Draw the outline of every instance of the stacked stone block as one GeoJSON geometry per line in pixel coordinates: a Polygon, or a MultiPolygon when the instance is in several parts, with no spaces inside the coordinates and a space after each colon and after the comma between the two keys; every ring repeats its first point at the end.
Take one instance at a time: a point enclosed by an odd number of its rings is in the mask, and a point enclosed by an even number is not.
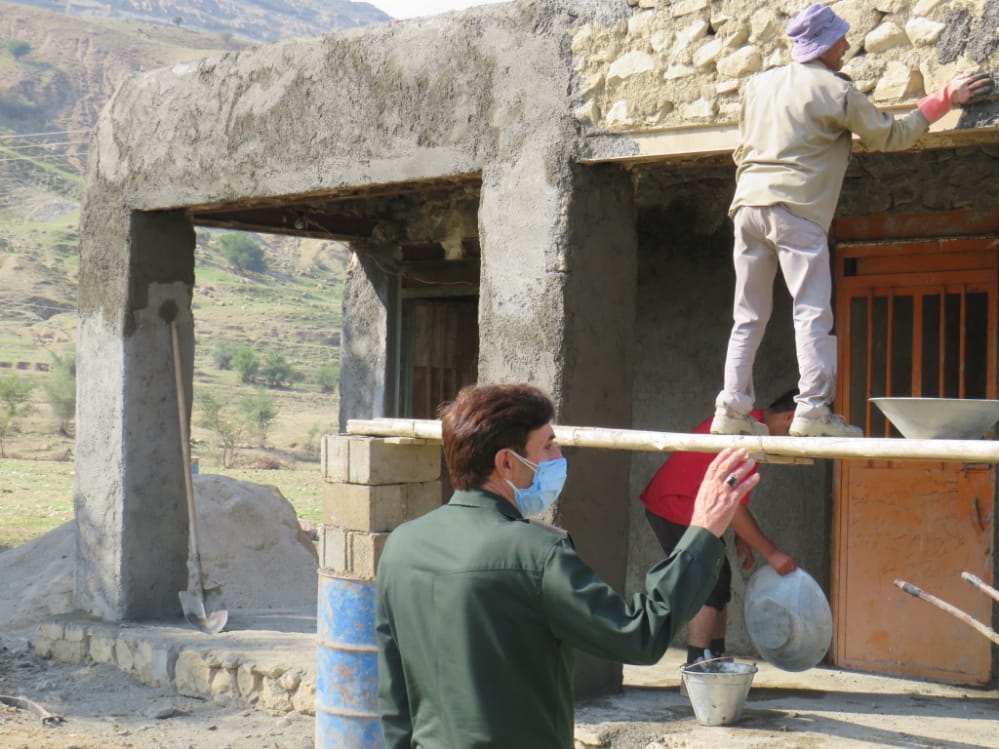
{"type": "MultiPolygon", "coordinates": [[[[581,25],[572,38],[572,48],[576,79],[576,120],[594,128],[625,133],[680,127],[733,125],[738,119],[739,95],[745,81],[755,73],[788,62],[787,20],[810,4],[813,0],[783,0],[774,4],[742,0],[622,0],[634,9],[629,19],[610,26],[594,22],[581,25]]],[[[827,4],[852,26],[846,38],[851,45],[843,70],[878,106],[912,106],[918,98],[944,85],[958,73],[979,70],[991,72],[999,68],[999,44],[996,33],[999,8],[997,0],[973,3],[954,0],[840,0],[827,4]]]]}
{"type": "Polygon", "coordinates": [[[133,676],[143,684],[156,687],[173,686],[180,695],[209,699],[219,704],[245,703],[255,705],[275,715],[293,711],[314,716],[316,688],[314,673],[282,664],[280,658],[269,658],[228,649],[224,642],[215,641],[201,645],[190,645],[190,630],[155,625],[131,627],[89,618],[58,616],[39,626],[34,641],[35,650],[39,656],[65,663],[96,663],[112,665],[133,676]]]}
{"type": "Polygon", "coordinates": [[[323,523],[320,529],[320,566],[325,573],[361,580],[374,580],[379,558],[390,531],[402,523],[432,510],[441,504],[440,466],[441,458],[439,443],[407,438],[377,438],[343,435],[324,436],[322,445],[321,468],[323,479],[323,523]]]}

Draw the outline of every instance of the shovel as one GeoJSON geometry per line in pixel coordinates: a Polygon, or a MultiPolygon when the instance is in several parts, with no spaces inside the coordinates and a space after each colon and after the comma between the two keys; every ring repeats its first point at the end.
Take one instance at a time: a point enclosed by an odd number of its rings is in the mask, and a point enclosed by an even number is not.
{"type": "Polygon", "coordinates": [[[189,521],[188,589],[178,593],[184,615],[190,624],[206,634],[216,634],[226,626],[229,611],[220,607],[211,613],[206,610],[205,595],[219,592],[218,586],[206,588],[200,555],[193,484],[190,468],[190,454],[189,431],[182,374],[181,352],[178,328],[176,321],[176,305],[168,300],[160,307],[160,315],[170,324],[172,354],[176,392],[186,497],[189,521]]]}

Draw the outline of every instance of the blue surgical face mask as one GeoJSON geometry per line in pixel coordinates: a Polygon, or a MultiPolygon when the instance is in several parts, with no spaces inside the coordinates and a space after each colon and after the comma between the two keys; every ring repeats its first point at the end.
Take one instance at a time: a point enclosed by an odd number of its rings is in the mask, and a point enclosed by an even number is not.
{"type": "Polygon", "coordinates": [[[513,489],[516,506],[524,516],[535,515],[549,508],[557,499],[565,483],[567,476],[567,462],[565,458],[559,458],[535,464],[511,450],[510,452],[526,465],[532,468],[535,472],[531,485],[525,488],[519,488],[507,479],[508,485],[513,489]]]}

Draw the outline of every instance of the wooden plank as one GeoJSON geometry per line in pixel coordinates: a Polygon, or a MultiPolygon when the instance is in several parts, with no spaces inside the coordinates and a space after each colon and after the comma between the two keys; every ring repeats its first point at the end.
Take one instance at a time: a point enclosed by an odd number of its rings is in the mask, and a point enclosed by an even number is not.
{"type": "Polygon", "coordinates": [[[852,240],[881,239],[885,237],[904,238],[952,234],[984,234],[999,230],[999,207],[987,209],[959,209],[948,211],[934,211],[926,213],[898,215],[886,214],[839,218],[834,223],[835,236],[840,240],[852,240]]]}

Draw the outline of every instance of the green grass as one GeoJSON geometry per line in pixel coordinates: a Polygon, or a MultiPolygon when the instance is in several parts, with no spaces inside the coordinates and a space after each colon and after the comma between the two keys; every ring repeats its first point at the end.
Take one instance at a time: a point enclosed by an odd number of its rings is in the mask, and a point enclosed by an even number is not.
{"type": "Polygon", "coordinates": [[[21,544],[43,534],[73,518],[73,463],[65,462],[1,459],[0,464],[0,550],[4,550],[21,544]]]}
{"type": "MultiPolygon", "coordinates": [[[[68,461],[0,459],[0,552],[27,542],[73,519],[73,496],[74,464],[68,461]]],[[[299,463],[292,469],[270,470],[243,468],[223,469],[209,459],[200,461],[200,473],[223,475],[242,481],[275,486],[292,505],[300,517],[317,526],[322,518],[320,491],[322,481],[317,463],[299,463]]]]}

